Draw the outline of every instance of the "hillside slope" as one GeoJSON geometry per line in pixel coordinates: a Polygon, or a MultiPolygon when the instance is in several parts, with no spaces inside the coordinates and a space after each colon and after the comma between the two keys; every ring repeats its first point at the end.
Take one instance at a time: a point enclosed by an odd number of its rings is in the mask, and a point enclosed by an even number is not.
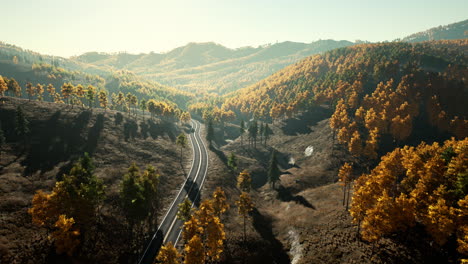
{"type": "MultiPolygon", "coordinates": [[[[32,259],[37,263],[132,263],[136,260],[138,252],[131,252],[130,237],[138,238],[139,248],[143,248],[144,241],[151,233],[143,229],[132,235],[125,223],[124,213],[120,207],[119,191],[123,176],[133,161],[143,170],[148,165],[153,165],[161,175],[159,188],[161,200],[159,216],[163,215],[185,178],[179,160],[179,150],[175,146],[176,137],[184,128],[167,121],[129,118],[115,111],[95,109],[91,110],[59,104],[31,101],[7,97],[2,99],[0,107],[0,120],[8,143],[1,148],[0,169],[0,263],[27,263],[32,259]],[[32,224],[28,210],[31,206],[31,200],[36,190],[50,191],[55,184],[71,167],[84,152],[88,152],[93,159],[96,168],[95,173],[104,183],[106,196],[101,209],[100,222],[93,241],[85,242],[73,259],[63,255],[56,255],[51,241],[46,238],[51,233],[32,224]],[[30,136],[25,147],[19,142],[14,130],[15,108],[22,107],[31,129],[30,136]]],[[[190,150],[186,151],[186,167],[190,166],[190,150]]]]}
{"type": "Polygon", "coordinates": [[[124,53],[112,54],[90,52],[74,58],[76,61],[110,69],[122,69],[129,70],[143,77],[168,85],[189,91],[210,91],[222,94],[232,91],[256,82],[281,69],[307,56],[341,47],[349,46],[354,44],[348,41],[320,40],[309,44],[290,42],[285,42],[257,47],[258,48],[248,47],[236,49],[230,49],[214,43],[190,43],[185,46],[177,48],[167,53],[161,54],[154,53],[133,55],[124,53]]]}
{"type": "Polygon", "coordinates": [[[447,25],[435,27],[422,32],[415,33],[405,37],[401,39],[401,41],[410,42],[417,42],[437,40],[463,39],[468,38],[468,19],[463,21],[458,22],[447,25]]]}

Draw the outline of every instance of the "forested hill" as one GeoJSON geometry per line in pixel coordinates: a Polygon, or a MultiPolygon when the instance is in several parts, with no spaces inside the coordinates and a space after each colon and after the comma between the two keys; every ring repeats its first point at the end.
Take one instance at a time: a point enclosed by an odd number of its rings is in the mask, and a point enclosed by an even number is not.
{"type": "Polygon", "coordinates": [[[44,55],[15,46],[0,42],[0,76],[8,78],[14,78],[23,89],[28,81],[34,85],[38,83],[46,86],[50,84],[59,89],[64,83],[80,84],[86,87],[92,85],[99,90],[106,90],[108,94],[121,92],[125,93],[129,92],[138,96],[139,99],[150,99],[165,100],[171,103],[176,103],[179,107],[184,108],[193,95],[153,81],[146,80],[128,71],[114,71],[97,67],[89,64],[55,56],[44,55]]]}
{"type": "Polygon", "coordinates": [[[190,91],[210,91],[222,94],[250,85],[293,63],[308,56],[337,48],[353,45],[353,43],[348,41],[320,40],[310,43],[285,42],[260,46],[256,48],[252,47],[247,47],[235,49],[230,49],[216,43],[191,43],[163,54],[155,53],[133,55],[125,53],[114,54],[91,52],[72,58],[78,62],[90,64],[108,69],[126,69],[146,78],[168,85],[190,91]]]}
{"type": "Polygon", "coordinates": [[[310,109],[315,105],[325,105],[339,112],[335,117],[343,120],[335,124],[331,124],[337,131],[347,125],[347,131],[342,131],[342,141],[350,140],[355,129],[361,131],[361,141],[372,138],[369,128],[379,127],[378,135],[389,135],[399,143],[409,138],[418,143],[423,139],[422,135],[430,130],[434,132],[431,141],[436,140],[437,131],[429,128],[436,128],[446,136],[455,135],[460,138],[467,136],[468,130],[468,109],[465,104],[468,100],[467,65],[468,40],[458,40],[427,42],[414,44],[400,43],[367,44],[338,49],[323,54],[309,57],[276,73],[268,78],[228,96],[221,108],[225,111],[231,110],[240,115],[267,120],[285,117],[310,109]]]}
{"type": "Polygon", "coordinates": [[[468,19],[463,21],[442,26],[435,27],[422,32],[415,33],[403,38],[402,41],[409,42],[419,42],[433,40],[438,40],[461,39],[468,38],[468,19]]]}

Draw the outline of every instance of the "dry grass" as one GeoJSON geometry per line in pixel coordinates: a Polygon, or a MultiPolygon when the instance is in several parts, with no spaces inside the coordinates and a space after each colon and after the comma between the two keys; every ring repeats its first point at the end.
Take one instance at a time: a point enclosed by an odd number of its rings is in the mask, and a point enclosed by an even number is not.
{"type": "MultiPolygon", "coordinates": [[[[126,140],[124,125],[134,121],[125,114],[121,124],[116,124],[115,119],[116,112],[95,109],[91,112],[80,108],[42,102],[30,102],[19,99],[9,98],[0,107],[0,120],[7,135],[8,145],[3,149],[0,164],[0,249],[1,263],[50,263],[51,244],[47,239],[47,230],[33,226],[27,210],[31,205],[31,199],[37,189],[50,191],[56,180],[63,173],[67,172],[73,163],[87,150],[92,155],[96,168],[95,174],[105,182],[107,198],[103,208],[103,219],[107,225],[100,227],[98,244],[86,247],[89,252],[82,252],[82,256],[89,256],[100,263],[130,263],[125,235],[118,232],[123,228],[123,218],[117,209],[119,188],[122,176],[133,161],[143,170],[147,165],[153,165],[158,169],[161,175],[160,189],[162,198],[160,216],[164,213],[184,180],[184,175],[179,162],[179,151],[175,145],[175,138],[183,128],[156,120],[144,138],[140,125],[143,121],[139,118],[134,135],[126,140]],[[22,106],[31,126],[31,143],[24,152],[13,136],[11,127],[15,109],[18,104],[22,106]]],[[[185,170],[191,165],[191,149],[186,151],[185,170]]],[[[143,241],[145,235],[137,234],[143,241]]],[[[88,262],[85,258],[80,261],[88,262]]]]}

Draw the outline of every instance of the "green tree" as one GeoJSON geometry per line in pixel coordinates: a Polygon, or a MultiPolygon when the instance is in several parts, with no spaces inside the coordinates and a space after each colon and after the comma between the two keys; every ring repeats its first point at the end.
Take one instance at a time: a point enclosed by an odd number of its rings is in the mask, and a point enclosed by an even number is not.
{"type": "Polygon", "coordinates": [[[140,183],[143,188],[143,196],[146,202],[145,206],[149,214],[149,219],[150,226],[157,226],[157,218],[158,200],[159,202],[158,195],[158,191],[160,175],[152,165],[148,165],[146,169],[143,173],[141,177],[141,183],[140,183]]]}
{"type": "Polygon", "coordinates": [[[273,188],[274,190],[275,188],[275,184],[280,178],[281,172],[278,166],[277,159],[277,155],[275,150],[274,149],[271,157],[268,172],[268,177],[269,181],[273,188]]]}
{"type": "Polygon", "coordinates": [[[271,129],[269,128],[268,124],[269,123],[265,124],[264,131],[263,130],[264,136],[263,134],[264,140],[264,145],[268,144],[267,143],[268,138],[269,140],[270,135],[272,135],[273,134],[271,129]]]}
{"type": "Polygon", "coordinates": [[[238,166],[236,154],[235,156],[234,152],[231,152],[231,153],[228,158],[227,164],[229,168],[232,172],[234,172],[236,171],[238,166]]]}
{"type": "Polygon", "coordinates": [[[18,106],[16,110],[15,123],[15,131],[17,136],[23,140],[23,144],[26,144],[26,140],[30,130],[29,129],[29,122],[25,116],[25,115],[21,106],[18,106]]]}
{"type": "Polygon", "coordinates": [[[147,109],[147,100],[143,99],[141,99],[139,105],[140,110],[143,112],[143,119],[144,121],[144,116],[147,109]]]}
{"type": "Polygon", "coordinates": [[[4,132],[2,128],[1,123],[0,124],[0,158],[1,156],[1,150],[2,148],[5,144],[6,140],[4,136],[4,132]]]}
{"type": "Polygon", "coordinates": [[[132,229],[136,223],[141,222],[147,213],[146,209],[146,201],[144,195],[144,189],[140,182],[140,172],[138,167],[133,162],[124,176],[121,186],[120,194],[122,202],[122,206],[131,229],[132,229]]]}
{"type": "Polygon", "coordinates": [[[209,119],[208,122],[207,130],[207,134],[206,138],[210,143],[211,145],[214,138],[214,130],[213,123],[211,119],[209,119]]]}
{"type": "Polygon", "coordinates": [[[241,120],[240,127],[240,132],[241,142],[241,146],[243,146],[243,135],[245,132],[245,125],[244,120],[241,120]]]}
{"type": "Polygon", "coordinates": [[[183,149],[187,147],[187,138],[185,134],[185,133],[182,132],[178,137],[177,136],[176,143],[179,147],[180,145],[180,161],[182,165],[183,159],[183,149]]]}
{"type": "Polygon", "coordinates": [[[255,147],[256,149],[256,141],[258,133],[258,123],[255,119],[255,121],[251,122],[248,129],[249,135],[249,143],[255,147]]]}
{"type": "Polygon", "coordinates": [[[181,203],[178,206],[177,218],[183,221],[183,222],[187,222],[190,219],[191,215],[192,204],[190,200],[188,198],[184,198],[186,199],[181,203]]]}
{"type": "Polygon", "coordinates": [[[92,106],[95,100],[96,94],[96,88],[94,86],[90,85],[87,87],[86,94],[86,99],[88,100],[89,108],[92,108],[92,106]]]}

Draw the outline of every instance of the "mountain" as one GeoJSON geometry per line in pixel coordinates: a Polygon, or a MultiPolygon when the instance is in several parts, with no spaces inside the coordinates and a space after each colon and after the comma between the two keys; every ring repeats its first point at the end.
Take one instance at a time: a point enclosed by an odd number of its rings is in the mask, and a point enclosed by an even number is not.
{"type": "MultiPolygon", "coordinates": [[[[75,85],[80,84],[86,87],[92,85],[99,89],[107,90],[110,93],[117,93],[121,91],[125,93],[131,92],[136,95],[141,99],[145,99],[154,98],[160,100],[166,100],[175,103],[180,107],[184,108],[193,95],[153,81],[149,81],[128,71],[114,70],[103,67],[96,66],[89,63],[77,61],[55,56],[44,55],[12,45],[0,42],[0,76],[16,79],[23,88],[28,81],[34,84],[39,83],[46,85],[51,83],[58,89],[65,83],[70,82],[75,85]]],[[[93,61],[93,55],[89,55],[88,59],[93,61]]]]}
{"type": "Polygon", "coordinates": [[[197,91],[208,91],[222,94],[236,90],[254,83],[293,63],[305,57],[337,48],[353,45],[353,43],[348,41],[320,40],[310,43],[285,42],[260,46],[256,48],[252,47],[246,47],[235,49],[230,49],[218,44],[210,42],[206,43],[191,43],[163,54],[153,53],[136,55],[124,53],[113,54],[93,52],[86,53],[72,59],[78,63],[85,63],[109,70],[122,69],[128,70],[148,79],[167,85],[193,92],[197,91]]]}
{"type": "Polygon", "coordinates": [[[403,38],[402,41],[409,42],[419,42],[432,40],[436,40],[463,39],[468,38],[468,19],[460,22],[454,23],[448,25],[435,27],[422,32],[415,33],[403,38]]]}

